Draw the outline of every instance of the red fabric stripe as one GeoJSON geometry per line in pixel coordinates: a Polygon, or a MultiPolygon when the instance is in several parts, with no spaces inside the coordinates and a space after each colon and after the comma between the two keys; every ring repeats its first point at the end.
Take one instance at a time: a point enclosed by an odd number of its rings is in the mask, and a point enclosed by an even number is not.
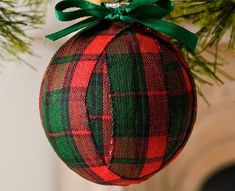
{"type": "Polygon", "coordinates": [[[74,171],[80,175],[84,178],[93,182],[102,182],[103,180],[102,178],[93,172],[87,167],[80,167],[78,168],[74,167],[70,167],[69,165],[69,169],[70,168],[74,171]]]}
{"type": "Polygon", "coordinates": [[[72,80],[71,85],[71,87],[82,87],[86,88],[88,85],[90,78],[91,74],[96,63],[96,61],[79,61],[77,64],[72,80]]]}
{"type": "Polygon", "coordinates": [[[109,170],[107,166],[102,166],[98,167],[90,167],[91,170],[100,176],[102,176],[100,177],[106,181],[112,181],[116,179],[120,179],[120,177],[114,173],[109,170]]]}
{"type": "Polygon", "coordinates": [[[54,65],[50,68],[49,67],[47,72],[49,73],[48,79],[47,77],[48,81],[47,79],[47,92],[49,92],[53,90],[52,85],[53,87],[53,83],[52,80],[48,80],[50,79],[54,79],[54,74],[55,76],[56,69],[58,66],[59,65],[54,65]],[[49,71],[50,70],[50,73],[49,71]]]}
{"type": "Polygon", "coordinates": [[[122,185],[123,186],[131,184],[137,184],[142,182],[143,181],[145,180],[133,180],[135,179],[131,180],[127,179],[121,180],[120,178],[120,181],[115,181],[114,184],[117,185],[122,185]]]}
{"type": "Polygon", "coordinates": [[[83,54],[86,55],[90,55],[88,54],[95,55],[100,55],[103,51],[107,44],[114,36],[114,35],[104,35],[100,36],[97,36],[88,46],[85,50],[83,54]]]}
{"type": "Polygon", "coordinates": [[[149,159],[151,159],[164,156],[166,150],[167,144],[167,136],[157,136],[155,137],[150,137],[148,142],[148,146],[147,157],[149,159]]]}
{"type": "MultiPolygon", "coordinates": [[[[147,153],[146,157],[147,159],[159,156],[164,156],[166,152],[167,144],[167,136],[158,136],[152,137],[156,132],[156,127],[161,127],[162,134],[167,131],[168,123],[167,119],[168,111],[165,104],[161,105],[160,103],[167,103],[166,93],[167,94],[164,83],[164,78],[162,68],[160,68],[160,58],[150,59],[144,54],[149,53],[154,53],[156,56],[160,50],[160,47],[155,40],[149,37],[145,36],[141,34],[136,34],[139,44],[140,49],[142,56],[146,77],[146,81],[147,87],[148,92],[160,92],[162,93],[157,95],[163,95],[165,96],[160,96],[161,101],[154,96],[148,96],[149,104],[149,108],[150,136],[148,140],[147,153]]],[[[140,176],[142,177],[152,173],[159,169],[163,161],[158,161],[150,164],[146,163],[143,168],[140,176]]]]}
{"type": "Polygon", "coordinates": [[[141,174],[141,177],[143,177],[147,175],[148,177],[149,173],[151,173],[155,172],[159,169],[160,169],[163,163],[163,161],[157,161],[153,163],[147,163],[145,164],[141,174]]]}

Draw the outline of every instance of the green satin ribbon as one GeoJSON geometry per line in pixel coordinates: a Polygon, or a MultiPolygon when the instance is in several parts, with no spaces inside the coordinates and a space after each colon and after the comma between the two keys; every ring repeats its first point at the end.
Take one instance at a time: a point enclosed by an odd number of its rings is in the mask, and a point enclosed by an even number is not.
{"type": "Polygon", "coordinates": [[[173,4],[171,0],[134,0],[125,7],[110,8],[103,5],[105,4],[98,5],[84,0],[64,0],[55,5],[56,18],[61,21],[69,21],[85,17],[90,17],[75,24],[55,33],[45,36],[49,39],[54,41],[67,35],[73,32],[84,28],[91,27],[97,24],[103,20],[116,21],[123,21],[129,23],[138,23],[143,25],[147,27],[160,32],[172,38],[173,38],[186,47],[191,51],[194,51],[198,40],[198,37],[193,33],[177,25],[161,19],[170,13],[173,9],[173,4]],[[70,8],[78,8],[77,10],[65,11],[70,8]]]}

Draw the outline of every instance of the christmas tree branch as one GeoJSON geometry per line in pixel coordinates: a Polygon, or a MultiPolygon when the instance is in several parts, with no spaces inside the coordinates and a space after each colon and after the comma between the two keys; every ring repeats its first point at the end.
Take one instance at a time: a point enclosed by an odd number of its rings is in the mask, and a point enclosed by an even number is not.
{"type": "Polygon", "coordinates": [[[171,16],[172,20],[177,22],[180,19],[189,20],[193,23],[199,26],[198,34],[200,38],[200,45],[205,49],[213,46],[217,44],[221,41],[225,34],[229,33],[230,39],[228,43],[228,48],[234,48],[235,46],[235,1],[233,0],[183,0],[179,1],[175,1],[175,10],[171,16]]]}
{"type": "MultiPolygon", "coordinates": [[[[175,9],[168,18],[171,22],[181,23],[181,25],[186,21],[194,24],[198,30],[197,33],[200,39],[198,51],[195,53],[191,53],[179,45],[178,45],[189,64],[197,84],[199,94],[203,95],[201,91],[201,86],[206,84],[210,85],[223,83],[220,78],[224,77],[230,80],[234,80],[235,79],[223,71],[221,63],[225,63],[225,61],[220,58],[220,50],[219,45],[226,35],[229,37],[226,44],[229,49],[235,49],[235,0],[173,0],[175,4],[175,9]],[[212,55],[213,59],[208,59],[204,53],[212,55]]],[[[2,0],[0,3],[0,56],[1,60],[12,59],[16,59],[27,64],[20,56],[22,53],[32,54],[31,45],[32,40],[29,33],[31,29],[37,28],[44,23],[45,16],[46,0],[2,0]]],[[[4,65],[0,63],[0,68],[4,65]]]]}
{"type": "Polygon", "coordinates": [[[2,0],[0,3],[0,56],[2,60],[11,59],[15,59],[19,60],[19,55],[23,53],[32,54],[32,50],[30,48],[31,39],[29,33],[27,29],[35,29],[40,25],[44,23],[45,11],[45,6],[43,6],[43,1],[35,0],[21,0],[16,1],[8,0],[2,0]]]}
{"type": "Polygon", "coordinates": [[[224,43],[226,45],[228,50],[235,48],[235,0],[174,0],[175,5],[175,9],[172,13],[168,19],[172,22],[185,23],[193,23],[196,28],[198,29],[197,32],[199,39],[198,49],[196,53],[192,53],[180,46],[179,47],[184,55],[186,60],[189,64],[195,78],[198,92],[205,100],[208,104],[208,102],[202,92],[201,87],[206,84],[208,85],[219,84],[224,84],[220,77],[223,77],[229,80],[234,80],[234,78],[225,72],[224,72],[222,68],[226,61],[220,58],[220,50],[219,46],[226,37],[225,35],[230,38],[224,43]],[[212,58],[208,59],[208,53],[212,58]]]}

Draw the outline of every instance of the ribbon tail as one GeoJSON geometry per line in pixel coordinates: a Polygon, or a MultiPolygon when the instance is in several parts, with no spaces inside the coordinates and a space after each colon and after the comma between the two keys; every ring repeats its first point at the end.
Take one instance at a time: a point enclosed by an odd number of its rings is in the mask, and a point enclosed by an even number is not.
{"type": "Polygon", "coordinates": [[[150,18],[145,17],[139,18],[127,17],[127,16],[123,18],[124,22],[126,19],[126,21],[139,23],[148,27],[152,29],[160,32],[176,40],[180,43],[182,44],[192,52],[194,52],[197,44],[198,38],[195,34],[177,25],[164,20],[150,18]]]}
{"type": "Polygon", "coordinates": [[[49,40],[55,41],[60,38],[64,37],[71,33],[79,30],[85,28],[93,26],[98,23],[102,20],[97,17],[91,17],[89,18],[84,20],[80,22],[66,28],[57,32],[51,34],[46,36],[46,38],[51,39],[49,40]]]}

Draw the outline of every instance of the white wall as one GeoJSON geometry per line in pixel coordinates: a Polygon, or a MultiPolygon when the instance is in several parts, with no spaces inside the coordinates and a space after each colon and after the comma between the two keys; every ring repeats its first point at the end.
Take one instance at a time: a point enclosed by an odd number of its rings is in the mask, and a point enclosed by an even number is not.
{"type": "MultiPolygon", "coordinates": [[[[0,191],[53,191],[55,186],[55,166],[53,160],[52,150],[49,146],[40,123],[38,101],[39,91],[42,74],[47,62],[47,56],[44,56],[40,58],[28,58],[27,60],[35,65],[38,70],[37,72],[24,65],[15,63],[7,63],[5,68],[0,76],[0,191]]],[[[40,55],[44,55],[48,55],[50,51],[41,46],[37,45],[34,47],[40,55]]]]}
{"type": "Polygon", "coordinates": [[[13,62],[0,61],[0,64],[5,66],[5,68],[0,68],[1,73],[0,76],[0,191],[57,191],[56,183],[57,177],[56,165],[57,161],[56,157],[43,131],[40,120],[38,99],[41,80],[46,67],[52,55],[54,54],[57,47],[53,48],[51,43],[44,40],[44,35],[50,33],[46,30],[52,27],[51,22],[53,11],[49,11],[50,15],[48,15],[47,25],[43,28],[31,34],[39,39],[33,41],[33,50],[39,56],[24,56],[25,60],[33,65],[37,70],[36,72],[26,65],[13,62]]]}

